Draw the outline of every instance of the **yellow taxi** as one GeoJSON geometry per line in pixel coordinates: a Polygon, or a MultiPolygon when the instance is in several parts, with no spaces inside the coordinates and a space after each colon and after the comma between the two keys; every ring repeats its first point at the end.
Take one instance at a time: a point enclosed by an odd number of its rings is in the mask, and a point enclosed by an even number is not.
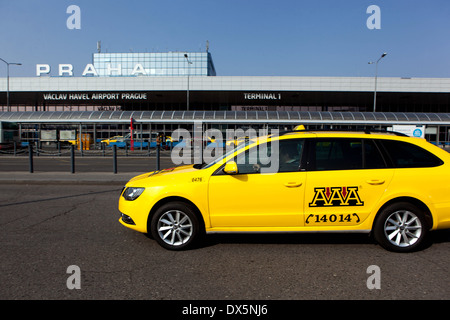
{"type": "MultiPolygon", "coordinates": [[[[157,133],[155,132],[149,133],[135,132],[133,136],[135,141],[141,142],[144,141],[157,141],[157,139],[162,137],[162,134],[157,133]]],[[[112,143],[125,142],[129,142],[131,139],[131,135],[129,132],[127,135],[123,136],[115,136],[105,139],[101,140],[101,144],[102,143],[109,145],[112,143]]],[[[173,142],[173,140],[171,136],[164,136],[165,141],[163,142],[168,143],[173,142]]]]}
{"type": "Polygon", "coordinates": [[[104,144],[109,145],[111,143],[123,142],[125,139],[125,137],[123,136],[115,136],[105,139],[101,140],[101,143],[106,143],[104,144]]]}
{"type": "Polygon", "coordinates": [[[214,232],[359,232],[371,234],[382,247],[395,252],[409,252],[422,248],[430,230],[450,228],[450,154],[420,138],[407,137],[400,134],[372,132],[322,132],[297,131],[258,138],[241,145],[209,164],[181,166],[143,174],[131,179],[124,188],[119,199],[120,224],[143,233],[150,233],[162,247],[172,250],[180,250],[193,246],[205,233],[214,232]]]}

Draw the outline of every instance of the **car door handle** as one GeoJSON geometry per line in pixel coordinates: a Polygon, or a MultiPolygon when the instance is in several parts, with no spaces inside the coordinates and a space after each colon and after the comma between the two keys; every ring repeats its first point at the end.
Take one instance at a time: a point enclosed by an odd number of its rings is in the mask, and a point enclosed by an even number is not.
{"type": "Polygon", "coordinates": [[[288,182],[284,184],[285,186],[290,188],[299,187],[302,185],[302,182],[288,182]]]}
{"type": "Polygon", "coordinates": [[[378,179],[371,179],[373,180],[369,180],[365,181],[369,184],[374,185],[380,185],[384,183],[385,181],[386,180],[378,179]]]}

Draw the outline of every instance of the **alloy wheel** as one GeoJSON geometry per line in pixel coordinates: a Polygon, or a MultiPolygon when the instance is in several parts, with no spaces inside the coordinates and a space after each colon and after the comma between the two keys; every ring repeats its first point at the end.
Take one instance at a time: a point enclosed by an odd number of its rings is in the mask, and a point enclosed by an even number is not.
{"type": "Polygon", "coordinates": [[[422,233],[423,227],[421,222],[418,216],[412,212],[407,210],[399,210],[392,213],[385,221],[384,228],[384,232],[386,237],[390,243],[398,247],[408,247],[413,245],[419,240],[422,233]]]}
{"type": "Polygon", "coordinates": [[[160,238],[166,243],[171,246],[179,246],[187,242],[191,237],[193,233],[193,224],[191,220],[187,214],[182,211],[178,210],[171,210],[162,214],[158,221],[157,226],[157,231],[160,238]]]}

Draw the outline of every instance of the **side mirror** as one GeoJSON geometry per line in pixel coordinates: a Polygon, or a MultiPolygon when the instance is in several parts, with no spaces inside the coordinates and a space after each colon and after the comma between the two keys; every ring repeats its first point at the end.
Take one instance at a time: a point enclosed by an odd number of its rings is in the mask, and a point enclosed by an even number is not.
{"type": "Polygon", "coordinates": [[[229,161],[229,162],[225,164],[223,171],[227,174],[236,174],[238,173],[238,169],[237,165],[235,161],[229,161]]]}

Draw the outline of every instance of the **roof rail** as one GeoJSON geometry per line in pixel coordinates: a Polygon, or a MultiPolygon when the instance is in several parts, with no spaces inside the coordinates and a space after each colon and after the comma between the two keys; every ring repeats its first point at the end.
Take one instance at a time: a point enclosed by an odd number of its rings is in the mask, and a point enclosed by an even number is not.
{"type": "Polygon", "coordinates": [[[402,136],[407,137],[407,135],[406,134],[394,131],[387,130],[373,129],[366,129],[362,130],[354,129],[355,130],[349,129],[344,129],[346,130],[340,129],[303,129],[301,130],[292,130],[280,131],[278,135],[281,136],[287,134],[303,132],[364,132],[365,134],[378,133],[392,134],[398,136],[402,136]]]}
{"type": "Polygon", "coordinates": [[[367,134],[374,133],[388,133],[393,134],[399,136],[404,136],[406,137],[407,135],[403,133],[394,131],[387,130],[373,129],[368,129],[363,131],[367,134]]]}

